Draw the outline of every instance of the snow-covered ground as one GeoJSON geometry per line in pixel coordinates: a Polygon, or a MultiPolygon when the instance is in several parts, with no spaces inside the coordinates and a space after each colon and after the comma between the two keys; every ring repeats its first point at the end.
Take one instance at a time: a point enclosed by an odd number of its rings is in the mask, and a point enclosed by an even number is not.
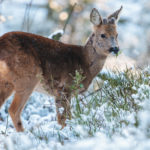
{"type": "Polygon", "coordinates": [[[55,104],[53,98],[39,93],[33,93],[28,102],[22,114],[22,118],[25,129],[25,133],[17,133],[14,128],[11,121],[10,117],[8,115],[8,108],[10,104],[13,97],[10,97],[6,104],[1,108],[0,113],[0,150],[71,150],[100,150],[98,149],[107,150],[111,149],[114,150],[131,150],[150,150],[150,133],[149,129],[150,123],[150,88],[149,84],[150,74],[150,67],[142,73],[142,81],[138,79],[137,83],[132,79],[134,84],[132,85],[132,89],[137,92],[131,95],[131,99],[135,101],[133,103],[143,107],[143,110],[135,112],[136,110],[129,101],[128,106],[123,106],[128,108],[119,108],[122,100],[124,104],[124,101],[122,95],[123,93],[119,96],[116,91],[120,91],[122,87],[118,84],[113,90],[111,89],[114,85],[109,82],[110,78],[114,82],[115,79],[117,83],[119,78],[121,83],[125,81],[125,85],[131,82],[126,81],[126,74],[122,73],[118,76],[118,75],[114,73],[110,73],[109,74],[107,70],[103,70],[101,74],[103,76],[109,76],[107,80],[104,81],[103,97],[108,98],[104,90],[112,90],[112,92],[116,98],[116,104],[109,107],[109,101],[107,99],[104,103],[99,102],[98,99],[94,100],[94,97],[90,97],[84,100],[84,107],[82,102],[78,104],[80,104],[81,113],[79,118],[75,115],[78,111],[76,107],[76,99],[72,99],[72,108],[73,118],[71,121],[67,120],[67,126],[62,131],[60,126],[57,124],[56,117],[55,104]],[[116,114],[110,109],[113,108],[119,114],[116,114]],[[121,121],[127,122],[128,124],[120,124],[121,121]],[[136,127],[136,122],[138,119],[138,124],[136,127]],[[99,127],[99,124],[102,120],[102,123],[99,127]]]}
{"type": "MultiPolygon", "coordinates": [[[[122,130],[123,137],[121,136],[113,136],[111,140],[108,136],[100,132],[99,132],[92,138],[88,137],[84,137],[82,140],[77,138],[74,134],[69,125],[61,131],[59,126],[56,121],[56,116],[55,107],[53,99],[47,97],[38,93],[33,93],[27,105],[22,114],[23,123],[25,127],[26,131],[23,133],[16,133],[12,124],[10,117],[8,117],[7,109],[9,105],[10,99],[6,105],[2,107],[1,112],[1,119],[5,121],[0,121],[0,149],[3,150],[50,150],[50,149],[54,150],[58,149],[67,150],[100,150],[98,149],[106,150],[110,149],[115,150],[131,150],[129,149],[136,150],[150,150],[150,139],[147,137],[145,132],[149,135],[149,131],[145,131],[148,127],[149,130],[150,121],[150,115],[149,117],[150,109],[150,100],[146,100],[144,103],[145,110],[139,113],[140,122],[141,124],[139,128],[129,127],[122,130]]],[[[76,126],[78,132],[84,135],[84,132],[80,126],[76,126]]]]}

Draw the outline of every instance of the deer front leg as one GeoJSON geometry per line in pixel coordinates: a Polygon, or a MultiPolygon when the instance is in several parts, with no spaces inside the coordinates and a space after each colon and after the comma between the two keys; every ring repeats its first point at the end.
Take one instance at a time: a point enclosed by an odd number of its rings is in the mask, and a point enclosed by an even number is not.
{"type": "Polygon", "coordinates": [[[13,101],[9,109],[9,113],[13,122],[13,123],[15,127],[18,132],[23,132],[24,130],[21,120],[20,116],[23,109],[26,103],[34,88],[37,82],[38,81],[33,79],[31,83],[30,81],[30,85],[27,81],[26,85],[22,83],[23,84],[21,84],[17,87],[16,87],[15,91],[16,91],[13,101]],[[24,85],[24,87],[21,86],[24,85]]]}
{"type": "Polygon", "coordinates": [[[71,119],[71,115],[70,104],[70,98],[68,98],[62,97],[64,98],[60,97],[57,97],[55,101],[56,103],[56,107],[57,117],[58,123],[62,126],[62,130],[66,125],[66,122],[65,124],[66,119],[71,119]]]}
{"type": "Polygon", "coordinates": [[[24,130],[21,120],[20,115],[21,117],[21,113],[29,97],[33,90],[34,89],[30,89],[29,91],[18,92],[18,91],[16,92],[12,103],[9,109],[9,113],[13,122],[13,123],[15,127],[18,132],[23,132],[24,130]]]}
{"type": "Polygon", "coordinates": [[[15,127],[18,132],[22,132],[24,131],[20,117],[22,110],[26,102],[28,97],[25,99],[24,100],[22,96],[24,95],[21,95],[17,93],[16,93],[13,101],[9,109],[9,113],[13,122],[13,123],[15,127]]]}

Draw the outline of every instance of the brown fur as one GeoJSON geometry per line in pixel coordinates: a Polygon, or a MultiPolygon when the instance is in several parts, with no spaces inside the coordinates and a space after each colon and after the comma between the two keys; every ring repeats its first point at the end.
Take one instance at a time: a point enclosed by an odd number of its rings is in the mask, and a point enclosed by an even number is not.
{"type": "Polygon", "coordinates": [[[112,43],[111,38],[114,38],[117,45],[116,30],[116,25],[111,23],[109,24],[101,24],[94,27],[94,31],[87,42],[85,46],[72,45],[66,44],[56,41],[37,35],[29,33],[21,32],[11,32],[4,35],[0,38],[0,107],[4,102],[11,94],[14,90],[15,94],[14,99],[9,109],[9,112],[15,127],[17,131],[23,131],[23,128],[20,117],[21,112],[25,105],[29,97],[37,85],[41,82],[43,86],[51,95],[55,96],[56,102],[56,107],[58,122],[60,124],[64,127],[66,118],[70,119],[71,117],[70,108],[71,90],[70,88],[73,83],[73,78],[76,70],[82,70],[85,78],[82,83],[83,83],[84,87],[79,93],[83,92],[86,90],[93,79],[99,72],[103,66],[107,56],[108,56],[110,47],[112,47],[112,43]],[[101,38],[100,34],[106,34],[107,38],[105,40],[101,38]],[[62,114],[58,111],[61,107],[65,108],[62,114]]]}

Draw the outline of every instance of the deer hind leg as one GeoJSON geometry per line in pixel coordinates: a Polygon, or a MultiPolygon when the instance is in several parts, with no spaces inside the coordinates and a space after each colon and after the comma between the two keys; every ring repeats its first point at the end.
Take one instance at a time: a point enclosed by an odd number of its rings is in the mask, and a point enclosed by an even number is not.
{"type": "Polygon", "coordinates": [[[23,132],[24,130],[21,120],[20,116],[23,109],[28,99],[37,83],[37,81],[31,80],[33,81],[29,84],[30,83],[22,84],[21,83],[19,87],[21,88],[16,87],[18,88],[14,90],[16,90],[16,91],[13,101],[9,109],[9,113],[13,122],[13,123],[15,127],[18,132],[23,132]],[[25,86],[22,89],[22,87],[23,85],[25,86]],[[26,85],[28,86],[26,86],[24,85],[26,85]]]}
{"type": "Polygon", "coordinates": [[[0,80],[0,108],[6,100],[12,93],[14,88],[12,84],[6,81],[2,80],[0,80]]]}
{"type": "Polygon", "coordinates": [[[66,126],[66,122],[65,124],[66,119],[71,119],[71,112],[70,108],[71,110],[70,103],[70,97],[67,97],[63,96],[61,97],[57,97],[55,101],[56,105],[57,118],[58,122],[62,127],[62,129],[66,126]]]}

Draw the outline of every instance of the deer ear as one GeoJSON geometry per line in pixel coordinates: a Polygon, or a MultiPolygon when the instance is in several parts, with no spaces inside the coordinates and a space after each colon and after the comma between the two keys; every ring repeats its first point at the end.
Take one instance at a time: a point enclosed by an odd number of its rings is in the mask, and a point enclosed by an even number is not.
{"type": "Polygon", "coordinates": [[[102,19],[97,9],[95,8],[93,8],[90,15],[90,21],[96,26],[100,25],[102,23],[102,19]]]}
{"type": "Polygon", "coordinates": [[[120,13],[123,8],[123,6],[121,6],[120,9],[119,9],[113,13],[109,16],[108,15],[108,19],[115,18],[115,20],[118,20],[119,16],[120,13]]]}

